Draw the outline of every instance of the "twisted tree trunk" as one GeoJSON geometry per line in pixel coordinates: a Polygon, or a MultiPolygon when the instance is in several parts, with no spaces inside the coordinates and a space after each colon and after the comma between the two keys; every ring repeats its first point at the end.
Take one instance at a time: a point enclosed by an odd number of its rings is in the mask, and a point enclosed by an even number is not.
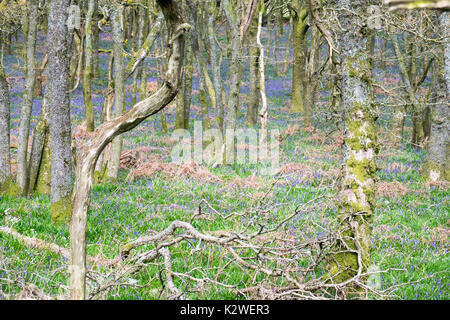
{"type": "Polygon", "coordinates": [[[78,151],[76,177],[72,203],[72,219],[70,228],[71,242],[70,283],[71,299],[85,299],[86,279],[86,236],[87,216],[95,166],[97,159],[104,148],[117,136],[132,129],[150,116],[161,110],[171,102],[176,96],[180,86],[184,51],[184,34],[190,29],[189,25],[183,23],[177,2],[170,0],[157,0],[166,20],[168,36],[167,69],[164,80],[159,90],[151,96],[141,101],[120,117],[105,123],[93,132],[88,142],[78,151]]]}

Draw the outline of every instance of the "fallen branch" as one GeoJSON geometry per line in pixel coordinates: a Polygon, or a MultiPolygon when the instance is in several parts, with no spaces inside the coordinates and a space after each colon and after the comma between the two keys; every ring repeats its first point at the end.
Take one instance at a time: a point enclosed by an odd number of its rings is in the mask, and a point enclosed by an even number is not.
{"type": "MultiPolygon", "coordinates": [[[[69,249],[60,246],[56,244],[47,242],[44,240],[38,238],[34,238],[21,234],[15,230],[9,227],[0,227],[0,233],[6,234],[14,238],[29,247],[40,250],[46,250],[57,254],[62,256],[67,259],[70,259],[70,253],[69,249]]],[[[87,261],[99,267],[101,266],[106,267],[112,266],[118,264],[120,260],[118,258],[112,259],[107,259],[98,257],[94,257],[88,256],[87,261]]]]}

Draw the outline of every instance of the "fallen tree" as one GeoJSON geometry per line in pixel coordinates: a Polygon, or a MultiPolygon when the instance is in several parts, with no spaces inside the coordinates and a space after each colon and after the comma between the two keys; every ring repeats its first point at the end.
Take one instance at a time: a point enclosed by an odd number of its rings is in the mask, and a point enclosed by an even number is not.
{"type": "MultiPolygon", "coordinates": [[[[346,236],[336,231],[336,221],[332,219],[325,225],[318,225],[314,218],[318,212],[329,208],[333,196],[320,195],[303,204],[293,208],[288,216],[271,221],[265,217],[276,208],[276,203],[263,197],[260,202],[245,212],[235,212],[225,215],[215,209],[204,199],[200,201],[197,212],[193,214],[189,221],[174,221],[161,231],[148,230],[146,234],[120,246],[119,254],[112,259],[88,256],[86,272],[90,283],[86,298],[91,299],[107,298],[109,293],[124,286],[138,288],[151,284],[151,279],[146,279],[146,284],[138,284],[139,272],[143,272],[151,266],[157,266],[160,272],[152,272],[151,277],[160,281],[159,298],[179,299],[189,292],[215,290],[219,287],[249,299],[319,299],[354,298],[346,295],[350,289],[360,288],[357,298],[389,298],[398,286],[381,289],[380,284],[373,285],[367,278],[400,269],[374,270],[364,272],[361,267],[352,278],[342,282],[330,282],[328,277],[323,271],[325,258],[346,236]],[[217,219],[233,223],[238,226],[232,230],[204,230],[196,226],[203,219],[217,219]],[[216,262],[209,266],[195,265],[188,268],[176,263],[181,249],[186,256],[200,262],[203,258],[216,262]],[[246,281],[223,276],[238,268],[246,281]],[[307,225],[314,225],[323,232],[320,237],[310,235],[307,225]]],[[[23,235],[9,227],[0,227],[0,233],[6,234],[35,249],[50,251],[67,258],[69,250],[56,244],[23,235]]],[[[25,295],[29,286],[41,294],[32,294],[30,298],[37,299],[45,299],[50,296],[32,283],[20,285],[25,295]]],[[[360,251],[347,247],[334,254],[353,252],[360,256],[360,251]]],[[[66,299],[66,295],[60,295],[57,299],[66,299]]],[[[10,282],[17,282],[13,279],[5,279],[10,282]]]]}

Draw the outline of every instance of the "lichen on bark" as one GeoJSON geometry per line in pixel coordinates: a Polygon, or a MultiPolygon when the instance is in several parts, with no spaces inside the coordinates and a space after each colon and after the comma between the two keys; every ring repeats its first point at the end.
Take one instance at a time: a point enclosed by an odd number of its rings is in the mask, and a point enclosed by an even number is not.
{"type": "Polygon", "coordinates": [[[69,196],[62,198],[58,201],[51,204],[50,207],[51,218],[52,222],[57,223],[65,223],[70,221],[71,213],[71,198],[72,197],[69,196]]]}
{"type": "MultiPolygon", "coordinates": [[[[368,268],[370,264],[370,246],[371,226],[375,209],[375,184],[377,167],[376,160],[378,149],[375,116],[372,103],[372,74],[367,49],[367,36],[365,30],[362,28],[355,32],[338,32],[338,40],[341,63],[337,66],[340,77],[341,99],[343,111],[345,115],[345,128],[343,170],[344,174],[342,185],[341,199],[338,205],[339,209],[338,221],[339,226],[336,232],[336,243],[327,257],[327,277],[330,282],[339,283],[350,281],[352,277],[363,274],[368,268]]],[[[341,25],[344,29],[351,28],[358,18],[352,12],[362,14],[362,1],[341,1],[340,4],[350,11],[340,13],[338,18],[341,25]]]]}

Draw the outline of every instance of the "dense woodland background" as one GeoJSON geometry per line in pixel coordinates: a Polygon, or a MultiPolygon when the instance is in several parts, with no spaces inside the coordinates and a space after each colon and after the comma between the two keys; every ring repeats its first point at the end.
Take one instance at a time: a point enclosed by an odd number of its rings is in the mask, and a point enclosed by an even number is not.
{"type": "MultiPolygon", "coordinates": [[[[448,246],[449,226],[449,122],[450,80],[449,1],[251,0],[0,0],[0,299],[448,299],[450,295],[448,246]],[[258,162],[227,162],[236,152],[262,149],[247,142],[225,141],[216,152],[224,161],[205,161],[174,164],[170,152],[179,142],[172,134],[178,128],[194,133],[195,123],[219,133],[255,128],[260,142],[279,146],[279,168],[273,176],[262,170],[274,159],[260,152],[258,162]]],[[[203,136],[203,148],[212,140],[203,136]]]]}

